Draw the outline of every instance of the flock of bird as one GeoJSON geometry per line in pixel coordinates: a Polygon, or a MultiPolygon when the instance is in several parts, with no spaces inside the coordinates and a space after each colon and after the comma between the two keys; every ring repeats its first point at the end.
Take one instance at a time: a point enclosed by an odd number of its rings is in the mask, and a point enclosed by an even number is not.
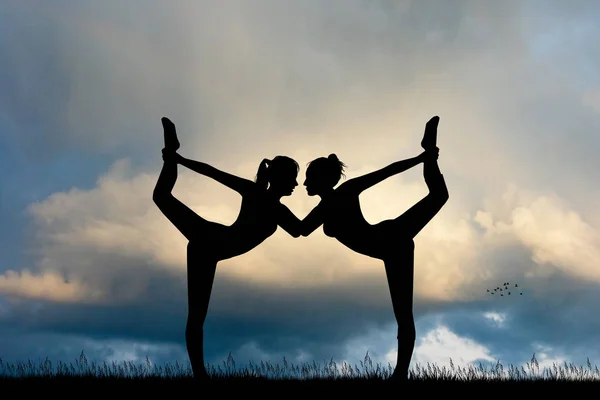
{"type": "Polygon", "coordinates": [[[513,286],[512,289],[509,282],[506,282],[502,284],[503,287],[497,287],[493,289],[487,289],[487,292],[493,295],[499,292],[500,296],[508,295],[511,295],[511,290],[515,292],[519,292],[519,295],[523,295],[518,286],[518,284],[514,284],[514,288],[513,286]]]}

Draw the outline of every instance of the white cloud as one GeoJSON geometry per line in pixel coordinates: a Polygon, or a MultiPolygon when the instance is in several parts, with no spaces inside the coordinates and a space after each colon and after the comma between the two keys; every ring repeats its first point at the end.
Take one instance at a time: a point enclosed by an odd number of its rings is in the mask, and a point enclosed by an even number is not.
{"type": "Polygon", "coordinates": [[[549,369],[555,366],[558,367],[565,362],[569,362],[563,353],[562,355],[550,346],[544,345],[539,343],[535,343],[534,346],[535,352],[535,356],[537,363],[536,369],[539,367],[540,372],[545,369],[549,369]]]}
{"type": "Polygon", "coordinates": [[[507,236],[514,238],[531,250],[532,254],[532,260],[541,267],[530,272],[528,276],[532,278],[556,267],[571,275],[588,280],[600,281],[600,273],[596,267],[597,261],[600,257],[600,234],[596,228],[588,224],[582,216],[570,208],[568,204],[555,194],[537,194],[511,187],[504,197],[503,211],[494,216],[492,211],[481,211],[476,214],[475,219],[486,231],[486,237],[493,238],[507,236]]]}
{"type": "Polygon", "coordinates": [[[263,349],[256,341],[252,340],[243,344],[236,349],[227,354],[222,354],[206,361],[216,368],[228,365],[228,359],[230,354],[235,364],[229,364],[230,367],[234,367],[239,370],[243,370],[252,367],[257,368],[259,373],[274,373],[273,368],[268,371],[261,367],[262,362],[266,365],[270,364],[274,367],[283,368],[286,361],[289,368],[285,373],[287,373],[294,377],[298,377],[297,372],[291,368],[315,362],[319,362],[313,355],[303,349],[292,349],[288,352],[270,352],[263,349]]]}
{"type": "Polygon", "coordinates": [[[451,358],[455,366],[464,366],[485,361],[495,361],[491,354],[489,349],[471,339],[458,336],[443,325],[439,325],[422,337],[417,339],[417,344],[414,351],[412,365],[418,363],[422,365],[429,363],[436,364],[438,367],[449,366],[451,358]]]}
{"type": "Polygon", "coordinates": [[[507,317],[505,313],[491,312],[486,312],[483,314],[484,318],[488,319],[490,322],[499,327],[504,327],[504,321],[505,323],[507,317]]]}
{"type": "MultiPolygon", "coordinates": [[[[55,302],[81,302],[94,301],[94,297],[99,298],[101,293],[93,290],[78,282],[68,282],[56,272],[49,272],[38,274],[34,274],[27,270],[21,271],[8,271],[0,276],[0,293],[10,296],[48,300],[55,302]]],[[[0,316],[3,310],[0,306],[0,316]]]]}

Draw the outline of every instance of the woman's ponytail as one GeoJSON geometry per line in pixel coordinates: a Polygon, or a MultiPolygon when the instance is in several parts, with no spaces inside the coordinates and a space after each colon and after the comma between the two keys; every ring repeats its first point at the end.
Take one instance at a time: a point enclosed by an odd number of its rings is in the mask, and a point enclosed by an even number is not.
{"type": "Polygon", "coordinates": [[[267,189],[269,181],[269,165],[272,161],[268,159],[263,159],[260,164],[255,178],[255,181],[260,188],[267,189]]]}
{"type": "Polygon", "coordinates": [[[344,176],[345,178],[344,171],[345,167],[346,169],[346,165],[341,161],[339,159],[336,154],[332,153],[327,158],[327,159],[331,166],[333,175],[332,177],[335,181],[334,186],[338,182],[341,177],[344,176]]]}

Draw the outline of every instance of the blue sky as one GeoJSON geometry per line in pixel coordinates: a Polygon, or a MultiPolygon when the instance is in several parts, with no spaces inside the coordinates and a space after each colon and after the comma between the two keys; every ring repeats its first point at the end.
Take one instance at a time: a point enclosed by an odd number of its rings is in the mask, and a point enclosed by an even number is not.
{"type": "MultiPolygon", "coordinates": [[[[592,1],[348,1],[256,2],[182,1],[172,6],[160,1],[61,1],[0,2],[0,181],[0,253],[0,357],[7,360],[75,358],[83,348],[90,359],[114,361],[151,358],[155,363],[185,361],[185,240],[151,202],[151,193],[161,166],[162,130],[159,119],[166,115],[176,123],[184,157],[202,160],[226,171],[253,179],[261,159],[284,153],[300,162],[300,183],[308,160],[335,152],[348,166],[348,178],[418,154],[425,121],[439,114],[440,165],[450,191],[450,201],[416,239],[415,296],[417,343],[413,362],[472,363],[483,361],[523,364],[535,353],[545,366],[557,361],[599,362],[600,318],[593,307],[599,299],[600,215],[596,210],[600,195],[597,182],[600,114],[600,51],[596,43],[600,6],[592,1]],[[498,299],[485,291],[508,281],[519,283],[524,296],[498,299]]],[[[309,238],[292,239],[280,230],[254,251],[219,264],[205,330],[207,361],[220,363],[230,351],[237,361],[332,359],[359,362],[368,350],[375,362],[395,362],[395,323],[382,264],[352,253],[318,230],[309,238]]],[[[369,223],[397,216],[427,193],[420,168],[386,181],[362,195],[360,204],[369,223]]],[[[204,217],[223,223],[234,222],[241,198],[214,182],[182,169],[174,194],[204,217]]],[[[317,203],[300,188],[284,202],[301,218],[317,203]]]]}

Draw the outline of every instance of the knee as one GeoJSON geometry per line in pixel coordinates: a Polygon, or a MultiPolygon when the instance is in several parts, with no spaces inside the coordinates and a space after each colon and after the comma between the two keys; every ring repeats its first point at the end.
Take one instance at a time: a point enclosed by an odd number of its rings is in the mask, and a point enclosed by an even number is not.
{"type": "Polygon", "coordinates": [[[449,194],[447,186],[445,182],[444,176],[440,174],[439,180],[436,185],[437,189],[438,194],[439,192],[439,197],[443,202],[444,204],[449,198],[449,194]]]}
{"type": "Polygon", "coordinates": [[[197,338],[202,335],[203,329],[204,318],[200,316],[194,315],[189,315],[186,326],[186,332],[185,332],[187,340],[197,338]]]}
{"type": "Polygon", "coordinates": [[[449,193],[447,188],[444,182],[442,182],[432,186],[429,193],[432,198],[433,198],[435,203],[441,208],[449,199],[449,193]]]}
{"type": "Polygon", "coordinates": [[[408,326],[402,329],[399,329],[398,332],[397,339],[400,339],[413,343],[416,341],[416,330],[414,326],[415,325],[411,326],[408,326]]]}
{"type": "Polygon", "coordinates": [[[155,188],[152,197],[153,201],[156,205],[160,205],[165,203],[165,201],[169,199],[173,195],[169,192],[166,192],[161,190],[157,188],[155,188]]]}
{"type": "Polygon", "coordinates": [[[449,193],[445,185],[444,185],[439,195],[441,205],[445,205],[449,199],[449,193]]]}
{"type": "Polygon", "coordinates": [[[413,317],[412,313],[405,313],[400,316],[397,316],[398,324],[398,338],[401,338],[415,342],[416,338],[416,330],[413,317]]]}

